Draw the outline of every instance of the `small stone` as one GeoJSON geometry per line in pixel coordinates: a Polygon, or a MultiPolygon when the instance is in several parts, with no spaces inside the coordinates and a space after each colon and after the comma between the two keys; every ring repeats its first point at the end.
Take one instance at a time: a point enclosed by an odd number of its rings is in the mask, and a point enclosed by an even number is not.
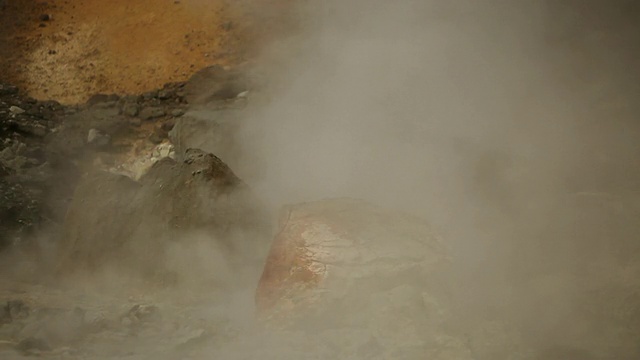
{"type": "Polygon", "coordinates": [[[41,14],[39,18],[39,20],[44,22],[45,21],[49,21],[51,18],[52,17],[48,14],[41,14]]]}
{"type": "Polygon", "coordinates": [[[115,94],[95,94],[89,98],[86,103],[89,106],[94,106],[98,104],[105,103],[109,103],[110,107],[115,101],[116,103],[119,99],[119,96],[115,94]]]}
{"type": "Polygon", "coordinates": [[[14,114],[21,114],[25,113],[25,110],[17,106],[10,106],[9,111],[14,114]]]}
{"type": "Polygon", "coordinates": [[[47,135],[47,128],[41,125],[33,125],[31,129],[31,133],[36,136],[41,137],[43,137],[47,135]]]}
{"type": "Polygon", "coordinates": [[[141,126],[142,123],[140,119],[138,118],[132,118],[130,119],[129,120],[129,124],[133,126],[137,127],[141,126]]]}
{"type": "Polygon", "coordinates": [[[131,117],[135,117],[139,112],[139,108],[138,104],[134,103],[127,103],[123,108],[123,113],[128,116],[131,117]]]}
{"type": "Polygon", "coordinates": [[[173,151],[173,145],[172,145],[168,143],[162,143],[155,148],[153,154],[154,157],[162,158],[169,157],[170,155],[173,151]]]}
{"type": "Polygon", "coordinates": [[[166,115],[166,113],[162,108],[156,107],[149,107],[141,110],[139,114],[139,117],[144,120],[148,120],[161,117],[166,115]]]}
{"type": "Polygon", "coordinates": [[[161,136],[156,132],[153,133],[148,137],[149,141],[155,144],[159,144],[162,143],[163,140],[161,136]]]}
{"type": "Polygon", "coordinates": [[[105,134],[100,131],[96,129],[90,129],[88,133],[87,139],[87,143],[93,146],[98,147],[103,147],[109,145],[111,139],[109,135],[105,134]]]}
{"type": "Polygon", "coordinates": [[[152,91],[150,92],[149,92],[142,94],[142,98],[145,100],[150,100],[157,97],[157,93],[156,91],[152,91]]]}
{"type": "Polygon", "coordinates": [[[175,97],[175,92],[167,89],[163,89],[159,91],[158,92],[157,97],[162,100],[166,100],[172,98],[174,95],[175,97]]]}
{"type": "Polygon", "coordinates": [[[158,307],[154,305],[149,305],[137,304],[132,307],[128,312],[127,317],[134,323],[156,321],[160,319],[161,315],[158,307]]]}
{"type": "Polygon", "coordinates": [[[179,117],[184,115],[185,114],[185,110],[180,108],[176,108],[178,109],[173,109],[171,112],[171,116],[175,117],[179,117]]]}
{"type": "Polygon", "coordinates": [[[237,98],[246,98],[248,96],[249,92],[250,91],[244,91],[240,92],[237,96],[237,98]]]}
{"type": "Polygon", "coordinates": [[[48,131],[46,127],[42,125],[38,124],[30,123],[18,123],[17,126],[18,130],[23,133],[39,137],[43,137],[47,135],[48,131]]]}

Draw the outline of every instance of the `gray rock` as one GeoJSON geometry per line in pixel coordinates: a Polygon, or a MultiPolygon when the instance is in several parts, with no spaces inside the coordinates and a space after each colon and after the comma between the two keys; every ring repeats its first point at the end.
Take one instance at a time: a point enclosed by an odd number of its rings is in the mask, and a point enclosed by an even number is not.
{"type": "Polygon", "coordinates": [[[158,92],[156,91],[152,91],[150,92],[149,92],[142,94],[142,98],[147,101],[152,99],[157,98],[158,92]]]}
{"type": "Polygon", "coordinates": [[[173,109],[171,112],[171,116],[175,117],[179,117],[184,115],[185,114],[185,110],[180,108],[176,109],[173,109]]]}
{"type": "Polygon", "coordinates": [[[111,137],[109,135],[102,132],[96,129],[91,129],[88,131],[87,140],[87,144],[91,145],[95,147],[104,147],[109,145],[111,141],[111,137]]]}
{"type": "Polygon", "coordinates": [[[139,105],[135,103],[128,103],[124,105],[123,109],[123,113],[128,116],[133,117],[135,117],[139,112],[139,105]]]}
{"type": "Polygon", "coordinates": [[[109,104],[109,106],[103,106],[106,107],[113,107],[110,105],[115,105],[115,104],[120,98],[118,95],[114,94],[96,94],[91,97],[87,102],[88,107],[89,106],[94,106],[100,104],[109,104]]]}
{"type": "Polygon", "coordinates": [[[167,284],[179,281],[204,281],[210,284],[227,285],[226,276],[198,271],[198,276],[184,268],[177,269],[174,261],[167,261],[167,248],[178,246],[189,246],[199,240],[186,234],[206,234],[207,244],[224,248],[239,266],[238,271],[260,271],[256,266],[265,255],[267,246],[266,234],[269,230],[261,204],[247,186],[219,158],[201,151],[195,149],[188,151],[183,162],[177,162],[167,157],[156,162],[138,183],[127,177],[104,172],[91,173],[80,181],[67,214],[60,245],[58,263],[60,272],[97,270],[103,266],[114,265],[132,275],[167,284]],[[234,232],[243,236],[230,237],[234,232]]]}
{"type": "Polygon", "coordinates": [[[162,100],[165,100],[175,97],[175,91],[174,91],[170,89],[163,89],[159,91],[158,92],[157,97],[162,100]]]}
{"type": "Polygon", "coordinates": [[[115,108],[106,109],[98,108],[85,109],[67,117],[62,125],[50,138],[47,144],[46,152],[56,158],[66,161],[70,158],[76,158],[82,155],[81,149],[87,144],[88,137],[88,133],[91,129],[95,129],[112,137],[120,131],[126,129],[129,125],[127,118],[118,114],[119,110],[115,108]]]}
{"type": "Polygon", "coordinates": [[[132,307],[127,314],[126,317],[130,319],[133,324],[148,322],[153,322],[161,320],[161,314],[159,309],[156,305],[151,305],[137,304],[132,307]]]}
{"type": "Polygon", "coordinates": [[[45,126],[35,123],[28,123],[20,122],[22,123],[18,123],[18,128],[21,132],[38,137],[43,137],[47,135],[48,131],[48,130],[45,126]]]}
{"type": "Polygon", "coordinates": [[[139,114],[139,117],[144,120],[148,120],[165,116],[166,112],[161,108],[157,107],[149,107],[141,110],[139,114]]]}
{"type": "Polygon", "coordinates": [[[14,114],[21,114],[25,113],[25,110],[17,106],[10,106],[9,109],[10,112],[14,114]]]}

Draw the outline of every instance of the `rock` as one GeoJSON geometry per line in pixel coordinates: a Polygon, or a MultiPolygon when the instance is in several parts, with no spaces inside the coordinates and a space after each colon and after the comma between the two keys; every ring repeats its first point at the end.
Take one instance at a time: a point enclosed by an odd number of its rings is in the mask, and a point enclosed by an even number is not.
{"type": "Polygon", "coordinates": [[[172,157],[174,154],[174,148],[172,144],[166,143],[164,143],[157,146],[156,147],[153,152],[153,156],[157,158],[172,157]]]}
{"type": "Polygon", "coordinates": [[[168,132],[172,130],[175,125],[175,121],[171,119],[169,119],[161,124],[161,128],[164,132],[168,132]]]}
{"type": "Polygon", "coordinates": [[[142,98],[147,101],[151,100],[155,98],[157,98],[158,92],[156,91],[153,91],[149,92],[142,94],[142,98]]]}
{"type": "Polygon", "coordinates": [[[161,89],[163,90],[159,90],[157,94],[157,98],[161,100],[166,100],[176,96],[175,91],[170,89],[161,89]]]}
{"type": "MultiPolygon", "coordinates": [[[[236,277],[246,271],[254,271],[257,277],[259,260],[266,253],[268,225],[262,206],[250,189],[218,157],[194,149],[187,152],[184,162],[177,162],[169,158],[159,159],[137,183],[127,177],[104,172],[93,172],[83,178],[77,188],[67,214],[59,249],[58,272],[62,274],[75,271],[90,272],[111,264],[133,276],[168,284],[187,280],[229,286],[229,277],[220,273],[207,273],[199,270],[198,263],[187,258],[172,259],[168,248],[193,246],[194,241],[204,241],[203,246],[223,249],[232,263],[238,265],[236,277]],[[190,264],[187,269],[181,264],[185,261],[190,264]],[[203,238],[192,234],[203,234],[203,238]]],[[[209,256],[221,256],[214,251],[209,256]]]]}
{"type": "Polygon", "coordinates": [[[188,103],[194,105],[204,105],[212,101],[233,99],[239,94],[247,90],[248,86],[247,82],[238,72],[228,71],[218,65],[214,65],[203,69],[197,72],[190,78],[185,86],[185,97],[188,103]]]}
{"type": "Polygon", "coordinates": [[[105,134],[100,131],[96,129],[90,129],[87,136],[87,144],[98,148],[107,146],[110,144],[111,138],[108,134],[105,134]]]}
{"type": "Polygon", "coordinates": [[[159,144],[162,143],[163,139],[158,133],[158,132],[155,131],[149,135],[148,139],[151,143],[155,144],[159,144]]]}
{"type": "Polygon", "coordinates": [[[71,159],[76,159],[84,154],[82,150],[87,143],[89,130],[94,129],[113,138],[118,133],[128,128],[129,124],[126,117],[119,115],[119,110],[116,108],[103,108],[95,107],[82,110],[74,114],[67,117],[62,125],[48,140],[46,152],[57,160],[64,161],[71,159]]]}
{"type": "Polygon", "coordinates": [[[180,108],[176,109],[173,109],[171,112],[171,116],[174,117],[179,117],[185,114],[185,110],[180,108]]]}
{"type": "Polygon", "coordinates": [[[10,106],[9,109],[10,112],[14,114],[21,114],[25,113],[25,110],[17,106],[10,106]]]}
{"type": "Polygon", "coordinates": [[[116,103],[120,98],[118,95],[114,94],[97,94],[92,96],[87,100],[86,104],[91,107],[100,104],[105,104],[103,103],[109,104],[109,108],[110,107],[116,103]]]}
{"type": "Polygon", "coordinates": [[[39,16],[39,20],[45,22],[45,21],[49,21],[51,18],[52,17],[48,14],[42,14],[39,16]]]}
{"type": "Polygon", "coordinates": [[[47,135],[48,131],[46,127],[42,125],[33,123],[29,123],[21,122],[22,123],[18,123],[18,130],[23,133],[25,134],[32,135],[38,137],[44,137],[47,135]]]}
{"type": "Polygon", "coordinates": [[[149,108],[145,108],[140,111],[139,116],[142,120],[148,120],[165,116],[166,112],[161,108],[157,107],[147,107],[149,108]]]}
{"type": "Polygon", "coordinates": [[[449,289],[440,275],[451,266],[448,253],[442,241],[427,223],[410,215],[387,210],[357,199],[328,199],[319,201],[288,206],[283,209],[278,229],[256,291],[256,303],[259,316],[267,326],[292,331],[312,328],[314,333],[344,328],[366,330],[375,337],[370,342],[384,351],[384,358],[469,359],[474,359],[466,341],[448,332],[449,306],[449,289]]]}
{"type": "Polygon", "coordinates": [[[139,112],[139,105],[135,103],[127,103],[123,108],[123,113],[128,116],[131,117],[135,117],[139,112]]]}
{"type": "Polygon", "coordinates": [[[131,118],[133,119],[129,119],[129,124],[133,126],[137,127],[141,126],[142,123],[140,119],[136,118],[131,118]]]}
{"type": "Polygon", "coordinates": [[[127,313],[126,317],[131,320],[132,324],[137,324],[147,322],[155,322],[161,320],[161,315],[158,307],[154,305],[137,304],[132,307],[127,313]]]}

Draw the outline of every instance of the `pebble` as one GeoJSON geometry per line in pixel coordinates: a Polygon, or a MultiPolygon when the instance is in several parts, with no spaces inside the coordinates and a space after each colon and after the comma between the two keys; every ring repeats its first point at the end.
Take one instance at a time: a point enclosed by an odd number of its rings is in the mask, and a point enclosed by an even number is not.
{"type": "Polygon", "coordinates": [[[25,113],[25,110],[17,106],[10,106],[9,111],[14,114],[21,114],[25,113]]]}
{"type": "Polygon", "coordinates": [[[128,103],[130,104],[126,104],[123,108],[123,113],[126,115],[131,117],[135,117],[139,112],[139,107],[137,104],[133,103],[128,103]]]}
{"type": "Polygon", "coordinates": [[[184,115],[186,110],[178,108],[171,111],[171,116],[175,117],[179,117],[184,115]]]}
{"type": "Polygon", "coordinates": [[[166,113],[162,108],[156,107],[149,107],[141,110],[139,114],[139,117],[144,120],[148,120],[164,116],[166,113]]]}

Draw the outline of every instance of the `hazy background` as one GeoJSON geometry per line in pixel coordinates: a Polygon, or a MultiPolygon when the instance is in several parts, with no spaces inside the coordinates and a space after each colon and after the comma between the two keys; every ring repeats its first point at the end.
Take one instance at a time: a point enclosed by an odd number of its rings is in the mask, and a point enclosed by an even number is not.
{"type": "Polygon", "coordinates": [[[419,215],[433,223],[445,236],[457,260],[455,283],[459,286],[460,312],[472,317],[489,311],[519,323],[542,343],[587,344],[597,326],[575,313],[588,288],[612,282],[620,268],[639,269],[633,259],[619,257],[638,250],[638,171],[640,128],[637,121],[640,77],[635,62],[639,53],[638,4],[632,1],[420,1],[332,0],[303,3],[297,11],[300,31],[263,50],[262,67],[269,80],[266,100],[256,94],[242,132],[243,158],[234,169],[276,208],[282,204],[335,196],[354,196],[419,215]]]}

